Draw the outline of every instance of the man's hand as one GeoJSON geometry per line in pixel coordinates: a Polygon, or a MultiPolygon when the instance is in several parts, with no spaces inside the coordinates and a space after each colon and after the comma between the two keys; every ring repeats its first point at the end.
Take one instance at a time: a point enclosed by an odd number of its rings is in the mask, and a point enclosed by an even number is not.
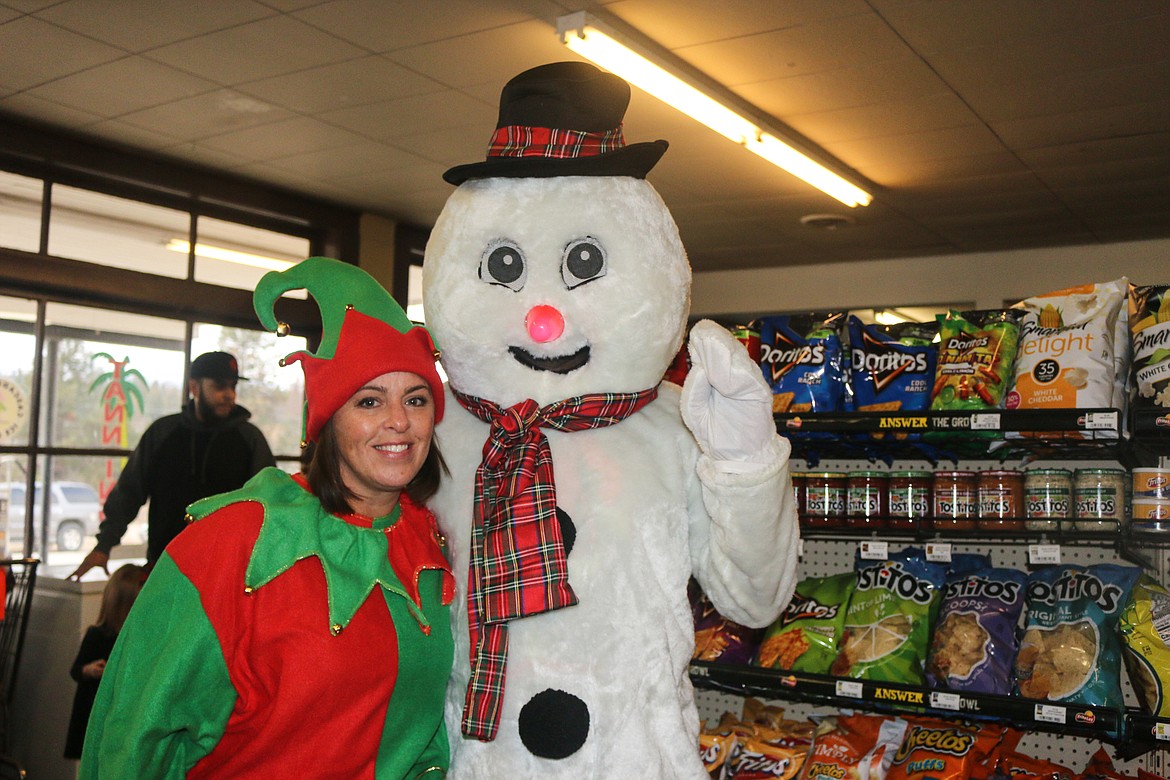
{"type": "Polygon", "coordinates": [[[762,461],[766,459],[776,431],[772,410],[772,395],[759,366],[752,361],[743,345],[721,326],[709,320],[701,320],[692,327],[688,347],[692,364],[682,390],[681,411],[684,422],[694,435],[702,451],[713,459],[727,461],[762,461]]]}
{"type": "Polygon", "coordinates": [[[81,672],[83,677],[90,679],[101,679],[107,664],[106,659],[99,659],[83,666],[81,672]]]}
{"type": "Polygon", "coordinates": [[[100,567],[106,574],[107,578],[109,577],[108,563],[110,555],[94,548],[83,560],[75,571],[69,575],[68,579],[80,580],[83,575],[90,570],[96,567],[100,567]]]}

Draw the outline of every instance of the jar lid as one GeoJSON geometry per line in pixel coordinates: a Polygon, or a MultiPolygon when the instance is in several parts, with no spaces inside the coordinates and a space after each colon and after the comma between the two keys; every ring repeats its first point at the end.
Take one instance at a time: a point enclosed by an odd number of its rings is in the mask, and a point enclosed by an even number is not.
{"type": "Polygon", "coordinates": [[[930,471],[920,470],[904,470],[902,471],[892,471],[888,473],[891,478],[897,477],[898,478],[930,478],[934,473],[930,471]]]}
{"type": "Polygon", "coordinates": [[[1112,476],[1119,475],[1123,476],[1127,473],[1124,469],[1116,468],[1085,468],[1076,470],[1076,474],[1095,475],[1107,475],[1112,476]]]}
{"type": "Polygon", "coordinates": [[[846,478],[847,474],[844,472],[810,472],[806,474],[806,478],[814,478],[812,479],[821,478],[821,479],[828,478],[846,478]]]}
{"type": "Polygon", "coordinates": [[[1020,476],[1023,472],[1013,469],[993,469],[980,472],[980,473],[985,475],[1002,477],[1007,476],[1020,476]]]}
{"type": "Polygon", "coordinates": [[[1071,476],[1071,470],[1060,468],[1033,468],[1026,470],[1025,474],[1030,475],[1061,476],[1071,476]]]}
{"type": "Polygon", "coordinates": [[[848,473],[850,477],[869,478],[886,478],[889,474],[889,472],[873,470],[866,470],[864,471],[856,471],[848,473]]]}
{"type": "Polygon", "coordinates": [[[963,470],[941,470],[933,472],[934,477],[937,478],[943,477],[944,478],[951,478],[960,477],[964,478],[971,477],[975,477],[976,473],[975,471],[963,470]]]}

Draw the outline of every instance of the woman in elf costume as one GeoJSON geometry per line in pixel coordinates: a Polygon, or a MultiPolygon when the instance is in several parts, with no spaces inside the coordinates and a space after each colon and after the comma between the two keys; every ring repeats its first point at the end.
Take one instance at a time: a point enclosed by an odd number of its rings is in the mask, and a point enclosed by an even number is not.
{"type": "Polygon", "coordinates": [[[317,443],[306,476],[266,468],[238,491],[205,499],[189,507],[192,524],[170,545],[152,573],[126,623],[106,669],[91,718],[80,771],[81,778],[393,778],[442,777],[448,764],[448,744],[443,722],[443,699],[452,661],[449,609],[454,585],[436,521],[423,504],[436,490],[445,467],[431,435],[443,412],[443,390],[435,366],[436,351],[430,334],[413,324],[381,286],[357,267],[324,258],[311,258],[284,272],[266,274],[255,291],[255,308],[263,325],[281,334],[272,309],[284,291],[306,288],[322,308],[323,342],[317,353],[296,352],[281,362],[301,361],[306,385],[305,439],[317,443]]]}

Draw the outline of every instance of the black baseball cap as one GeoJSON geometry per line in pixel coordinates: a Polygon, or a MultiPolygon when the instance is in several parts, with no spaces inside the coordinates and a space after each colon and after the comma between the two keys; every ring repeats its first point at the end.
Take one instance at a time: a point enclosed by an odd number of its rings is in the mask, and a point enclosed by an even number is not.
{"type": "Polygon", "coordinates": [[[243,380],[247,382],[247,377],[239,376],[238,363],[235,357],[227,352],[218,351],[201,354],[193,360],[190,367],[190,379],[197,379],[207,378],[222,382],[243,380]]]}

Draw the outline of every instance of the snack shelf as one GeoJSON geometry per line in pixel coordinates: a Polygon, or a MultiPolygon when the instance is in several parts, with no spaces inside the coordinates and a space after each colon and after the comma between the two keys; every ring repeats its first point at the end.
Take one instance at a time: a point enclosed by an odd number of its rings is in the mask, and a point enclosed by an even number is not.
{"type": "Polygon", "coordinates": [[[1033,700],[1010,696],[936,690],[912,685],[852,679],[715,662],[691,661],[690,676],[695,687],[741,695],[801,701],[850,709],[860,709],[910,715],[930,715],[935,717],[993,721],[1032,731],[1043,731],[1087,737],[1118,744],[1127,741],[1131,721],[1137,714],[1114,708],[1033,700]]]}
{"type": "Polygon", "coordinates": [[[1111,458],[1130,466],[1140,465],[1170,451],[1170,415],[1134,414],[1129,422],[1141,435],[1132,439],[1125,434],[1127,422],[1119,410],[1108,408],[1086,409],[1013,410],[1001,409],[982,410],[779,413],[773,415],[777,430],[791,441],[796,454],[814,464],[825,458],[861,459],[870,461],[923,460],[932,463],[977,459],[1009,460],[1111,458]]]}

